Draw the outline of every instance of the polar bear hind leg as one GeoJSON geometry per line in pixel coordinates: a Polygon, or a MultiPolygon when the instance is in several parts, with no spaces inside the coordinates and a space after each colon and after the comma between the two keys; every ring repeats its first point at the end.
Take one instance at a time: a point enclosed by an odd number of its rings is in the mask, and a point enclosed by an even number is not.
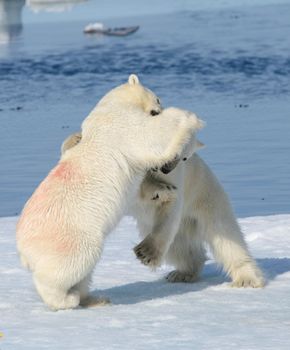
{"type": "Polygon", "coordinates": [[[37,290],[43,301],[47,304],[50,309],[55,311],[63,309],[69,309],[74,308],[78,306],[80,302],[80,292],[76,290],[75,291],[71,291],[61,286],[59,286],[54,282],[50,284],[47,280],[40,278],[34,273],[34,282],[37,290]]]}
{"type": "Polygon", "coordinates": [[[265,282],[262,274],[255,262],[250,255],[248,251],[241,232],[237,224],[233,223],[230,227],[222,224],[219,228],[209,225],[206,231],[199,230],[199,226],[194,219],[188,219],[187,222],[183,222],[177,235],[166,257],[166,261],[170,264],[174,265],[176,269],[168,274],[166,278],[170,282],[194,282],[198,279],[204,264],[206,257],[204,246],[204,239],[208,243],[217,262],[231,278],[233,287],[251,287],[256,288],[264,286],[265,282]]]}
{"type": "Polygon", "coordinates": [[[194,219],[189,218],[183,219],[179,231],[170,247],[170,248],[166,257],[166,262],[171,265],[175,266],[176,270],[170,272],[165,278],[170,282],[194,282],[198,280],[206,259],[206,255],[204,245],[198,232],[197,223],[194,219]]]}
{"type": "Polygon", "coordinates": [[[217,263],[222,266],[224,270],[231,278],[233,287],[251,287],[256,288],[263,287],[265,283],[262,273],[251,256],[239,226],[229,206],[227,206],[226,202],[220,204],[224,205],[226,216],[221,220],[219,216],[206,227],[204,233],[204,238],[209,245],[217,263]]]}
{"type": "Polygon", "coordinates": [[[262,273],[249,253],[241,231],[233,216],[232,220],[228,219],[226,224],[221,222],[215,225],[209,226],[205,232],[205,238],[209,245],[217,263],[221,265],[226,273],[232,278],[232,287],[252,287],[254,288],[263,287],[265,283],[262,273]]]}

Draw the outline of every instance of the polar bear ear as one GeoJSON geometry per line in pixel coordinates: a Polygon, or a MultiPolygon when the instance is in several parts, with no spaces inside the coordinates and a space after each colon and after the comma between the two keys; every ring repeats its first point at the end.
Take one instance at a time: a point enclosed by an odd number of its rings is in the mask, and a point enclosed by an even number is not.
{"type": "Polygon", "coordinates": [[[133,74],[131,74],[128,79],[128,83],[131,85],[134,85],[139,84],[139,79],[137,75],[133,74]]]}
{"type": "Polygon", "coordinates": [[[204,143],[203,143],[198,140],[196,140],[196,147],[197,149],[201,149],[206,147],[204,143]]]}

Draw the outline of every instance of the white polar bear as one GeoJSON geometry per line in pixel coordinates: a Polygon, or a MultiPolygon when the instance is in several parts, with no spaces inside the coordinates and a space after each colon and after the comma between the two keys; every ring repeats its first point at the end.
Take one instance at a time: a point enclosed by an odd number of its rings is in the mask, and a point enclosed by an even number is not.
{"type": "Polygon", "coordinates": [[[160,113],[161,109],[158,98],[149,90],[143,87],[135,75],[131,75],[127,84],[123,84],[105,95],[82,124],[82,142],[64,153],[60,161],[42,182],[25,205],[17,226],[17,246],[23,264],[31,270],[36,288],[44,302],[53,310],[73,308],[81,304],[88,304],[88,293],[90,277],[102,251],[104,239],[119,221],[127,207],[130,198],[135,196],[146,171],[152,167],[160,166],[180,155],[198,126],[197,118],[182,112],[177,112],[173,109],[164,114],[160,113]]]}
{"type": "Polygon", "coordinates": [[[167,280],[171,282],[192,282],[197,280],[203,267],[206,257],[204,245],[208,244],[216,260],[223,268],[226,273],[231,277],[233,287],[264,287],[264,279],[262,273],[249,253],[242,233],[232,210],[227,196],[219,182],[206,164],[198,155],[194,154],[192,158],[180,163],[170,174],[164,175],[161,171],[153,172],[148,172],[141,186],[137,203],[133,207],[133,213],[136,218],[141,235],[145,239],[134,248],[135,253],[142,263],[154,268],[160,265],[163,259],[169,264],[175,266],[176,270],[168,274],[167,280]]]}

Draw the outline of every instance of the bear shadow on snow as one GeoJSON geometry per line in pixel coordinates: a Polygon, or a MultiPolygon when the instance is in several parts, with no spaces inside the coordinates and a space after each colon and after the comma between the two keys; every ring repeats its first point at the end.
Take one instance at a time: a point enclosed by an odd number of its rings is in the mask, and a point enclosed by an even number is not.
{"type": "MultiPolygon", "coordinates": [[[[146,281],[140,281],[102,290],[94,290],[92,294],[97,296],[102,295],[109,297],[113,305],[124,305],[135,304],[146,301],[164,298],[164,297],[187,294],[188,293],[201,291],[208,288],[226,283],[230,284],[230,279],[223,273],[218,273],[219,269],[215,263],[208,263],[204,268],[201,279],[194,283],[169,283],[163,279],[148,282],[146,281]]],[[[267,276],[268,284],[280,275],[290,271],[290,258],[262,258],[256,260],[259,266],[267,276]]],[[[229,290],[237,290],[235,289],[231,289],[229,285],[228,286],[229,290]]]]}
{"type": "Polygon", "coordinates": [[[261,259],[256,259],[256,260],[258,264],[264,272],[267,278],[268,282],[268,283],[273,280],[280,275],[281,275],[287,272],[290,272],[290,258],[259,258],[261,259]]]}

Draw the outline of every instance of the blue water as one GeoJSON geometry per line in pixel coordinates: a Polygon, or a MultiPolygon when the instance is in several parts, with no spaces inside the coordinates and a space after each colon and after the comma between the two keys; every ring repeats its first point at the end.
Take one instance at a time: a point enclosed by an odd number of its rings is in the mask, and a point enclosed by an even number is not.
{"type": "Polygon", "coordinates": [[[22,25],[10,27],[2,21],[0,8],[0,80],[0,165],[0,216],[16,215],[37,185],[59,158],[59,151],[62,140],[73,131],[78,130],[81,122],[102,95],[115,86],[125,81],[130,73],[137,73],[144,84],[156,92],[165,106],[174,105],[193,110],[207,122],[207,126],[200,134],[200,139],[208,146],[199,153],[217,174],[230,196],[237,216],[263,215],[289,212],[290,184],[290,83],[289,22],[290,4],[259,6],[237,6],[233,8],[219,8],[195,9],[193,4],[186,1],[178,6],[172,5],[168,13],[160,13],[162,0],[158,1],[158,12],[148,14],[147,8],[134,12],[130,6],[130,17],[125,17],[126,10],[114,9],[111,18],[102,18],[106,24],[114,26],[140,24],[140,30],[132,36],[121,38],[82,35],[82,29],[88,22],[100,20],[92,14],[99,13],[109,17],[107,8],[98,8],[105,2],[90,1],[79,4],[72,11],[59,13],[41,12],[35,14],[23,6],[24,1],[15,0],[22,25]]]}

